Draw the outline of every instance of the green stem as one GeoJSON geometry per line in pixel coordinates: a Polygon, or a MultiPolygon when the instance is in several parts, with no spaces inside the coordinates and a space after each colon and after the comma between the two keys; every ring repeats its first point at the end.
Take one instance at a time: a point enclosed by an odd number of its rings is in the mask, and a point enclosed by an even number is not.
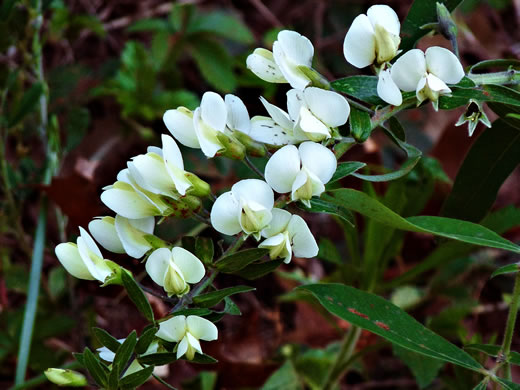
{"type": "Polygon", "coordinates": [[[399,112],[408,108],[415,106],[417,101],[415,94],[414,96],[404,100],[400,106],[387,106],[377,111],[371,119],[371,125],[372,129],[374,129],[381,125],[387,120],[395,115],[399,112]]]}
{"type": "Polygon", "coordinates": [[[520,72],[512,69],[506,71],[489,73],[483,74],[478,74],[468,73],[467,76],[470,79],[477,85],[492,84],[516,84],[520,82],[520,72]]]}
{"type": "Polygon", "coordinates": [[[247,166],[263,180],[265,180],[265,178],[263,174],[253,163],[247,155],[243,160],[243,161],[245,164],[247,166]]]}
{"type": "Polygon", "coordinates": [[[322,389],[324,390],[328,390],[332,389],[341,376],[345,370],[344,362],[349,360],[353,354],[356,345],[359,338],[361,334],[361,328],[356,326],[352,326],[348,333],[346,334],[344,338],[339,352],[334,363],[330,369],[324,382],[322,389]]]}
{"type": "MultiPolygon", "coordinates": [[[[509,310],[501,352],[507,360],[511,350],[511,346],[514,332],[517,315],[520,303],[520,272],[516,274],[511,304],[509,310]]],[[[510,364],[506,363],[505,367],[506,375],[506,379],[511,379],[511,371],[510,364]]]]}
{"type": "Polygon", "coordinates": [[[155,374],[152,373],[152,376],[158,381],[169,389],[172,390],[177,390],[177,389],[166,382],[161,378],[155,374]]]}

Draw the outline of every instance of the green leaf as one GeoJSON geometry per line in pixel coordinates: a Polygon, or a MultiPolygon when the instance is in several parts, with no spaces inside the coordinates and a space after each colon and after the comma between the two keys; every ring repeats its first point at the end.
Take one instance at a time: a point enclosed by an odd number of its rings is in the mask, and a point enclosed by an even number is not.
{"type": "Polygon", "coordinates": [[[515,264],[511,264],[501,267],[493,272],[490,278],[494,278],[496,276],[509,273],[515,273],[520,271],[520,263],[513,263],[515,264]]]}
{"type": "Polygon", "coordinates": [[[135,388],[145,383],[149,379],[152,374],[155,367],[154,366],[150,366],[126,376],[119,381],[119,385],[123,388],[135,388]]]}
{"type": "Polygon", "coordinates": [[[166,20],[157,18],[151,18],[149,19],[145,19],[139,20],[130,25],[126,30],[128,32],[141,32],[145,31],[160,32],[164,31],[166,32],[170,30],[168,22],[166,20]]]}
{"type": "Polygon", "coordinates": [[[97,384],[101,387],[107,386],[107,373],[102,364],[87,346],[83,353],[83,361],[86,368],[89,372],[97,384]]]}
{"type": "Polygon", "coordinates": [[[20,102],[16,105],[8,117],[8,127],[12,127],[18,124],[24,117],[35,109],[39,101],[40,97],[44,91],[43,86],[40,82],[35,82],[30,88],[29,90],[24,93],[22,98],[20,102]]]}
{"type": "Polygon", "coordinates": [[[190,42],[191,53],[201,73],[208,83],[220,92],[232,92],[236,87],[237,82],[233,70],[232,60],[227,51],[221,44],[212,40],[198,37],[190,42]]]}
{"type": "Polygon", "coordinates": [[[520,390],[520,385],[510,381],[503,378],[495,377],[494,380],[502,385],[502,389],[505,390],[520,390]]]}
{"type": "Polygon", "coordinates": [[[421,389],[426,387],[432,383],[445,363],[441,360],[433,359],[423,356],[394,344],[393,349],[394,354],[402,360],[410,369],[416,379],[417,383],[421,389]]]}
{"type": "Polygon", "coordinates": [[[224,257],[215,263],[216,268],[220,271],[226,273],[233,273],[242,269],[253,262],[258,260],[265,256],[269,251],[268,249],[257,248],[253,248],[240,251],[224,257]]]}
{"type": "Polygon", "coordinates": [[[329,312],[351,323],[378,335],[394,344],[429,357],[458,365],[479,372],[483,367],[467,353],[445,339],[425,327],[401,309],[381,297],[341,284],[313,284],[297,287],[301,289],[311,292],[329,312]]]}
{"type": "Polygon", "coordinates": [[[130,298],[136,306],[139,311],[143,314],[146,319],[153,322],[154,320],[154,316],[153,311],[150,304],[143,291],[135,281],[133,277],[127,272],[123,271],[121,274],[123,284],[130,298]]]}
{"type": "Polygon", "coordinates": [[[510,126],[503,119],[498,119],[493,124],[492,128],[486,128],[474,143],[466,156],[462,165],[457,174],[452,191],[446,200],[441,214],[444,216],[476,222],[480,221],[488,212],[494,203],[499,189],[507,178],[520,163],[520,130],[510,126]]]}
{"type": "Polygon", "coordinates": [[[332,241],[325,237],[321,237],[319,241],[319,251],[318,256],[319,258],[332,263],[340,265],[344,263],[343,262],[341,256],[336,246],[332,241]]]}
{"type": "Polygon", "coordinates": [[[120,342],[106,331],[105,330],[100,328],[95,327],[91,329],[93,330],[95,336],[102,345],[106,347],[113,352],[116,352],[119,348],[121,344],[120,342]]]}
{"type": "Polygon", "coordinates": [[[352,76],[336,80],[331,83],[332,88],[339,92],[341,92],[356,98],[372,105],[386,106],[387,105],[384,101],[380,99],[377,93],[377,84],[378,80],[377,76],[352,76]]]}
{"type": "Polygon", "coordinates": [[[346,162],[338,164],[337,168],[333,176],[329,182],[330,183],[337,181],[343,178],[352,174],[362,168],[366,166],[366,164],[362,162],[350,161],[352,162],[346,162]]]}
{"type": "Polygon", "coordinates": [[[271,375],[261,388],[261,390],[277,390],[281,389],[288,390],[298,390],[303,389],[302,383],[300,381],[297,373],[291,361],[287,360],[280,368],[271,375]]]}
{"type": "Polygon", "coordinates": [[[439,98],[439,108],[445,110],[449,110],[467,105],[470,99],[480,102],[490,102],[508,104],[514,106],[520,106],[520,93],[510,88],[504,86],[488,84],[490,85],[484,85],[474,88],[467,88],[451,87],[452,91],[451,96],[444,95],[439,98]]]}
{"type": "Polygon", "coordinates": [[[130,334],[125,340],[119,347],[115,355],[112,366],[112,371],[118,372],[116,373],[118,378],[127,365],[133,354],[135,347],[137,343],[137,334],[135,330],[130,333],[130,334]]]}
{"type": "Polygon", "coordinates": [[[182,357],[181,359],[192,363],[205,364],[213,364],[218,363],[218,360],[206,354],[202,354],[196,353],[194,358],[191,360],[186,359],[188,358],[182,357]]]}
{"type": "MultiPolygon", "coordinates": [[[[499,354],[502,346],[490,344],[469,344],[464,346],[464,349],[471,350],[475,350],[496,358],[499,354]]],[[[520,353],[513,351],[512,350],[507,358],[507,362],[516,365],[520,365],[520,353]]]]}
{"type": "Polygon", "coordinates": [[[315,198],[310,199],[311,207],[312,208],[308,208],[304,205],[299,202],[298,207],[308,212],[319,213],[325,213],[339,217],[353,227],[355,226],[355,219],[351,212],[347,208],[342,205],[329,202],[323,199],[315,198]]]}
{"type": "Polygon", "coordinates": [[[240,43],[249,44],[254,42],[254,38],[248,27],[236,16],[231,14],[218,11],[215,11],[210,13],[200,16],[193,21],[187,30],[188,34],[198,33],[202,32],[216,34],[220,36],[240,43]]]}
{"type": "Polygon", "coordinates": [[[67,114],[67,120],[65,125],[67,137],[66,140],[65,151],[70,151],[78,146],[83,139],[85,135],[90,124],[91,118],[89,110],[83,107],[72,107],[67,114]]]}
{"type": "Polygon", "coordinates": [[[488,387],[489,377],[486,377],[473,388],[473,390],[486,390],[488,387]]]}
{"type": "Polygon", "coordinates": [[[216,305],[226,297],[236,294],[255,290],[255,288],[247,286],[235,286],[203,294],[193,298],[193,303],[199,306],[204,308],[208,308],[216,305]]]}
{"type": "Polygon", "coordinates": [[[169,364],[177,360],[176,353],[172,352],[162,352],[158,353],[154,353],[145,355],[138,358],[138,362],[143,365],[154,365],[159,366],[169,364]]]}
{"type": "Polygon", "coordinates": [[[198,258],[205,264],[209,264],[213,261],[214,253],[214,249],[213,240],[208,237],[197,237],[195,243],[195,253],[198,258]]]}
{"type": "Polygon", "coordinates": [[[361,143],[366,141],[370,135],[372,131],[371,119],[369,113],[365,111],[360,110],[354,107],[351,107],[349,122],[350,126],[350,134],[356,141],[361,143]]]}
{"type": "Polygon", "coordinates": [[[279,267],[283,262],[283,260],[269,260],[263,263],[255,264],[251,264],[237,272],[235,274],[243,278],[250,280],[254,280],[259,278],[273,271],[279,267]]]}
{"type": "Polygon", "coordinates": [[[508,250],[516,253],[520,253],[520,247],[513,243],[501,237],[492,231],[480,225],[465,221],[433,216],[420,216],[405,218],[400,216],[376,200],[365,194],[359,191],[351,189],[340,189],[331,191],[321,196],[326,200],[332,203],[344,205],[350,209],[375,220],[383,224],[399,229],[409,231],[432,234],[460,241],[478,245],[508,250]]]}
{"type": "Polygon", "coordinates": [[[156,334],[158,330],[158,328],[153,326],[143,331],[143,332],[139,338],[135,347],[135,349],[136,353],[141,354],[145,353],[148,348],[154,339],[156,334]]]}
{"type": "MultiPolygon", "coordinates": [[[[413,48],[416,42],[422,37],[427,34],[430,30],[420,28],[424,25],[437,22],[436,1],[428,0],[415,0],[412,5],[405,20],[402,24],[401,29],[401,33],[402,39],[399,48],[404,52],[405,52],[413,48]]],[[[439,2],[443,3],[449,11],[453,11],[463,0],[440,0],[439,2]]]]}
{"type": "MultiPolygon", "coordinates": [[[[206,308],[188,308],[186,309],[180,310],[174,312],[175,316],[179,315],[183,315],[187,316],[189,315],[204,316],[208,315],[212,313],[212,311],[206,308]]],[[[160,320],[157,322],[161,322],[164,320],[169,319],[168,317],[160,320]]]]}
{"type": "Polygon", "coordinates": [[[477,63],[471,66],[468,73],[473,73],[475,70],[495,68],[502,68],[507,69],[512,68],[520,68],[520,61],[515,59],[495,59],[491,60],[485,60],[477,63]]]}

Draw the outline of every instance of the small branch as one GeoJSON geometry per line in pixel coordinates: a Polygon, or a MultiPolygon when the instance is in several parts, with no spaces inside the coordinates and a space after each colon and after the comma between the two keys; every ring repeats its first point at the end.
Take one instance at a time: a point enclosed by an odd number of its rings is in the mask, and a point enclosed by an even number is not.
{"type": "Polygon", "coordinates": [[[399,112],[412,106],[416,105],[417,99],[415,95],[405,100],[404,100],[400,106],[393,106],[391,105],[383,108],[375,113],[371,120],[372,129],[374,129],[382,124],[387,120],[399,112]]]}
{"type": "Polygon", "coordinates": [[[198,214],[193,214],[192,216],[198,221],[207,225],[211,226],[211,221],[207,218],[198,214]]]}
{"type": "Polygon", "coordinates": [[[172,390],[177,390],[177,389],[166,382],[161,378],[155,374],[153,373],[152,372],[152,376],[158,381],[169,389],[172,390]]]}
{"type": "Polygon", "coordinates": [[[264,174],[255,166],[249,158],[250,157],[246,156],[243,161],[250,169],[254,172],[263,180],[265,180],[264,174]]]}
{"type": "Polygon", "coordinates": [[[478,74],[468,73],[467,77],[473,81],[476,85],[493,84],[503,85],[508,84],[518,84],[520,81],[520,72],[512,69],[505,71],[501,72],[497,72],[482,74],[478,74]]]}
{"type": "Polygon", "coordinates": [[[180,300],[177,298],[171,298],[156,292],[152,289],[144,286],[141,284],[137,282],[136,282],[140,287],[142,290],[164,301],[172,303],[176,303],[180,300]]]}
{"type": "MultiPolygon", "coordinates": [[[[520,272],[516,273],[514,288],[513,291],[512,298],[505,330],[504,337],[500,353],[507,359],[509,357],[515,326],[518,311],[520,304],[520,272]]],[[[506,379],[511,379],[511,368],[509,363],[506,363],[505,368],[505,375],[506,379]]]]}

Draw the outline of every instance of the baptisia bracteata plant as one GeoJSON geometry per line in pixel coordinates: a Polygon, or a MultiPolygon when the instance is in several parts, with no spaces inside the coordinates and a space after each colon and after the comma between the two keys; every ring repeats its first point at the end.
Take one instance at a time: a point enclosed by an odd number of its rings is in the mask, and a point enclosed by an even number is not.
{"type": "MultiPolygon", "coordinates": [[[[290,263],[293,258],[313,258],[321,252],[306,212],[336,215],[345,227],[350,246],[358,242],[352,238],[354,220],[346,209],[356,211],[392,228],[435,234],[475,245],[484,245],[520,253],[520,248],[481,226],[464,221],[438,217],[402,218],[380,203],[376,196],[342,187],[340,179],[348,175],[370,181],[388,181],[404,177],[419,161],[420,151],[405,142],[403,134],[396,133],[395,113],[430,100],[436,109],[468,104],[468,109],[457,124],[470,122],[470,136],[479,120],[491,126],[484,113],[481,89],[485,87],[485,77],[468,73],[462,95],[457,85],[466,75],[457,56],[446,48],[408,49],[400,36],[400,22],[396,13],[387,5],[375,5],[354,19],[346,35],[343,48],[346,60],[356,68],[371,66],[377,76],[361,78],[349,77],[330,83],[313,68],[314,48],[310,40],[294,31],[280,31],[271,51],[258,47],[247,59],[247,67],[260,78],[270,83],[288,83],[292,88],[287,91],[287,111],[260,97],[269,116],[251,116],[239,96],[228,94],[223,97],[214,92],[204,93],[199,107],[192,111],[182,106],[164,112],[163,123],[173,136],[161,135],[162,147],[150,146],[146,153],[133,157],[119,173],[115,183],[102,189],[101,200],[115,215],[94,218],[88,226],[93,238],[82,227],[76,242],[56,245],[56,255],[67,271],[76,278],[122,285],[139,310],[150,322],[137,338],[136,331],[119,340],[103,331],[96,332],[102,346],[97,357],[88,347],[78,358],[98,385],[105,388],[136,387],[143,383],[161,366],[179,359],[209,363],[215,360],[204,354],[200,341],[214,341],[219,337],[215,323],[226,314],[235,315],[239,312],[229,295],[252,290],[247,285],[219,289],[218,273],[228,273],[251,279],[273,271],[281,263],[290,263]],[[357,140],[363,141],[380,125],[392,140],[406,152],[409,159],[400,170],[377,175],[356,172],[367,167],[363,162],[337,162],[357,140]],[[222,191],[216,197],[210,185],[194,174],[185,170],[182,153],[174,138],[186,147],[200,149],[205,158],[228,158],[242,161],[259,177],[240,180],[222,191]],[[168,218],[194,218],[200,225],[214,228],[211,236],[185,237],[173,244],[155,235],[156,227],[168,218]],[[137,267],[140,276],[135,278],[130,270],[104,258],[94,239],[106,250],[142,261],[137,267]],[[171,306],[165,318],[157,319],[145,292],[171,306]],[[262,157],[266,170],[259,169],[251,157],[262,157]],[[403,99],[402,92],[415,92],[415,96],[403,99]],[[154,284],[142,277],[143,268],[154,284]],[[384,123],[391,117],[394,121],[391,127],[384,123]],[[214,235],[222,234],[214,247],[214,235]],[[390,105],[381,107],[379,98],[390,105]]],[[[396,306],[363,290],[373,291],[383,273],[385,264],[373,262],[364,268],[362,262],[352,267],[349,261],[335,260],[338,271],[329,280],[338,281],[354,272],[362,289],[336,284],[311,284],[299,274],[292,279],[302,282],[300,289],[310,291],[325,308],[351,323],[351,329],[328,374],[322,378],[324,389],[333,389],[340,377],[363,327],[404,348],[469,368],[485,375],[485,381],[498,381],[495,370],[488,371],[466,353],[425,328],[396,306]]],[[[81,377],[72,372],[50,369],[47,377],[56,383],[85,383],[81,377]]],[[[509,335],[501,348],[507,359],[511,343],[509,335]]],[[[511,332],[515,320],[509,320],[506,335],[511,332]]],[[[508,105],[516,91],[507,90],[508,105]]],[[[512,298],[517,306],[520,301],[519,293],[512,298]]]]}

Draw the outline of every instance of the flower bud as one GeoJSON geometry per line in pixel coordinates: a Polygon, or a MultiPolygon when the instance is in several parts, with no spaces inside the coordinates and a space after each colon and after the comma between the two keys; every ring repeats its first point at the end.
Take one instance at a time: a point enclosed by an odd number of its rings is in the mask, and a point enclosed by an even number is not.
{"type": "Polygon", "coordinates": [[[43,373],[49,381],[60,386],[78,387],[82,387],[87,385],[87,381],[84,375],[76,371],[66,369],[54,368],[49,368],[43,373]]]}
{"type": "Polygon", "coordinates": [[[166,275],[164,279],[164,289],[167,293],[169,297],[173,295],[181,296],[188,292],[190,288],[183,277],[182,273],[176,265],[172,262],[170,262],[167,271],[166,275]]]}
{"type": "Polygon", "coordinates": [[[400,37],[391,33],[382,26],[380,24],[376,24],[374,30],[375,41],[377,57],[376,61],[380,64],[393,59],[397,55],[397,51],[400,43],[400,37]]]}
{"type": "Polygon", "coordinates": [[[311,85],[322,89],[329,90],[331,89],[329,81],[322,75],[313,68],[308,66],[302,65],[298,65],[297,69],[308,78],[311,80],[311,85]]]}
{"type": "Polygon", "coordinates": [[[254,140],[248,135],[242,132],[238,131],[233,131],[233,135],[239,142],[245,146],[247,154],[254,157],[265,157],[265,148],[263,144],[254,140]]]}
{"type": "Polygon", "coordinates": [[[172,212],[167,216],[171,216],[185,219],[191,217],[192,213],[197,213],[200,209],[202,204],[199,198],[191,195],[188,195],[178,200],[171,203],[172,212]]]}
{"type": "Polygon", "coordinates": [[[121,274],[123,272],[129,272],[127,273],[131,272],[121,267],[117,264],[109,260],[105,260],[105,263],[109,266],[112,271],[112,273],[111,274],[107,276],[104,282],[100,287],[104,287],[110,285],[123,285],[121,274]]]}
{"type": "Polygon", "coordinates": [[[246,147],[241,143],[233,136],[222,133],[218,133],[217,136],[218,141],[224,146],[223,150],[218,153],[221,155],[232,159],[239,160],[244,160],[246,153],[246,147]]]}
{"type": "Polygon", "coordinates": [[[199,197],[204,197],[208,196],[210,192],[210,188],[209,184],[204,181],[194,174],[189,172],[185,172],[185,177],[191,182],[192,186],[187,192],[191,195],[199,197]]]}

